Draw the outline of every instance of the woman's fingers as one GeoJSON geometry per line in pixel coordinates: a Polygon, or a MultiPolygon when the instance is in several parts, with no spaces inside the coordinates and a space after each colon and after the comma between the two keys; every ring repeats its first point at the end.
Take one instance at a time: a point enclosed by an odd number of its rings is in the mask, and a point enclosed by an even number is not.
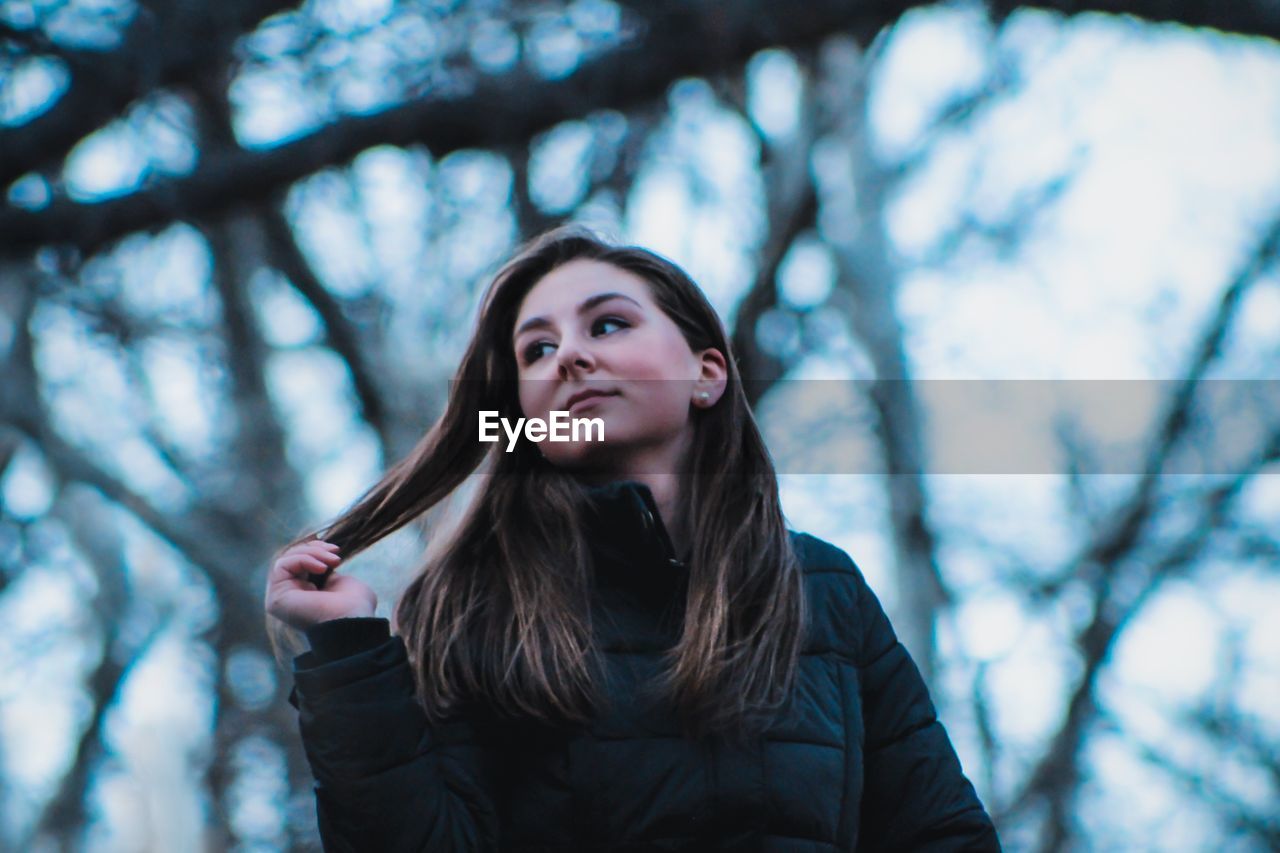
{"type": "Polygon", "coordinates": [[[309,540],[292,547],[277,556],[269,571],[265,602],[267,612],[295,628],[303,629],[322,620],[353,616],[368,616],[376,613],[377,595],[368,585],[355,578],[341,574],[332,574],[321,588],[317,586],[319,576],[329,573],[343,562],[339,547],[320,540],[309,540]]]}
{"type": "Polygon", "coordinates": [[[271,578],[268,585],[268,590],[278,590],[277,595],[291,590],[304,593],[313,594],[321,592],[312,581],[324,573],[326,567],[318,561],[308,557],[306,564],[295,564],[291,569],[282,565],[271,578]]]}
{"type": "Polygon", "coordinates": [[[320,574],[326,571],[327,567],[317,560],[313,558],[304,558],[295,566],[294,576],[298,578],[306,578],[316,574],[320,574]]]}
{"type": "Polygon", "coordinates": [[[318,543],[310,543],[312,546],[308,553],[322,561],[326,569],[336,565],[341,562],[342,558],[337,552],[337,547],[328,543],[318,543]]]}
{"type": "Polygon", "coordinates": [[[338,566],[343,560],[331,547],[323,547],[322,543],[308,542],[292,548],[277,559],[271,570],[271,582],[301,589],[315,590],[309,581],[315,576],[323,574],[338,566]]]}
{"type": "Polygon", "coordinates": [[[304,577],[314,572],[324,571],[326,566],[317,558],[306,555],[296,555],[283,559],[279,563],[280,568],[284,574],[293,577],[304,577]]]}
{"type": "Polygon", "coordinates": [[[313,546],[298,552],[284,560],[287,568],[293,573],[318,572],[323,572],[340,563],[342,558],[337,554],[317,546],[313,546]]]}

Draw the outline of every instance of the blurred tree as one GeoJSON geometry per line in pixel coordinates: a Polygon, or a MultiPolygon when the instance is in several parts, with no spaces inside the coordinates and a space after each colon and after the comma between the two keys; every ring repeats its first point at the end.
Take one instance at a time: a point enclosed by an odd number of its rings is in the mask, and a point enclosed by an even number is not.
{"type": "MultiPolygon", "coordinates": [[[[981,79],[943,104],[908,154],[893,161],[872,145],[868,92],[899,19],[924,2],[632,2],[512,3],[448,0],[355,5],[337,2],[65,3],[0,6],[0,317],[5,321],[0,410],[0,483],[25,448],[49,472],[49,506],[27,514],[0,505],[5,596],[35,567],[57,563],[59,536],[92,576],[78,641],[100,653],[80,674],[89,707],[56,784],[2,835],[16,849],[75,846],[92,820],[92,788],[111,766],[110,726],[136,665],[171,630],[207,646],[214,715],[191,786],[209,799],[209,846],[314,844],[309,777],[282,683],[261,677],[267,647],[259,599],[265,559],[281,542],[316,520],[328,443],[367,441],[377,469],[400,457],[439,411],[476,282],[514,242],[562,221],[601,216],[616,223],[654,165],[681,163],[693,203],[722,204],[722,191],[703,165],[682,159],[681,104],[707,97],[750,130],[755,145],[761,229],[734,235],[750,255],[751,276],[733,297],[733,340],[755,404],[829,338],[817,308],[795,306],[779,289],[782,266],[806,240],[832,258],[835,283],[825,301],[865,359],[892,552],[901,600],[894,620],[929,680],[941,683],[937,628],[958,605],[938,555],[947,531],[932,520],[924,428],[899,298],[907,266],[887,232],[890,201],[947,139],[1014,95],[1026,84],[1014,58],[992,51],[981,79]],[[793,123],[782,131],[761,121],[751,104],[750,69],[765,56],[786,54],[798,72],[793,123]],[[140,570],[119,526],[126,514],[174,552],[178,573],[217,602],[208,613],[140,570]],[[279,754],[285,789],[253,788],[252,756],[279,754]],[[319,353],[329,367],[324,392],[295,355],[319,353]],[[270,789],[279,826],[245,805],[270,789]],[[350,410],[350,423],[332,425],[333,409],[307,399],[327,395],[350,410]],[[389,202],[387,184],[406,190],[389,202]]],[[[1121,633],[1163,582],[1186,575],[1211,546],[1275,563],[1275,534],[1240,523],[1235,506],[1249,482],[1280,454],[1275,431],[1239,473],[1176,489],[1162,478],[1198,416],[1203,378],[1211,374],[1249,293],[1275,263],[1279,225],[1272,223],[1224,284],[1217,310],[1200,331],[1134,487],[1120,495],[1096,495],[1083,476],[1070,481],[1081,541],[1060,564],[1019,568],[1006,577],[1034,607],[1084,597],[1087,612],[1069,640],[1078,666],[1059,724],[1036,757],[1005,755],[984,666],[972,675],[972,713],[982,740],[983,796],[1005,832],[1041,850],[1063,850],[1089,831],[1077,818],[1085,739],[1110,722],[1097,688],[1121,633]],[[1162,521],[1176,512],[1194,521],[1172,531],[1162,521]]],[[[988,2],[983,6],[994,28],[1024,6],[1066,14],[1101,12],[1274,39],[1280,36],[1276,4],[1181,2],[988,2]]],[[[1029,188],[997,220],[963,213],[921,263],[943,266],[975,239],[1009,252],[1068,189],[1083,158],[1029,188]]],[[[1207,705],[1184,722],[1209,744],[1234,744],[1280,788],[1280,744],[1230,702],[1207,705]]],[[[1148,744],[1151,761],[1200,787],[1225,825],[1254,845],[1280,847],[1276,817],[1148,744]]],[[[1017,564],[1018,554],[987,545],[1000,561],[1017,564]]]]}

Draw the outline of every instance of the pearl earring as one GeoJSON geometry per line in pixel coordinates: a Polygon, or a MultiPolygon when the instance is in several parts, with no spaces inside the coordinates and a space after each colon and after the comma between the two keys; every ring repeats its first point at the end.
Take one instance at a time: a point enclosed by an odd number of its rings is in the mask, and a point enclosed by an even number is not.
{"type": "Polygon", "coordinates": [[[705,403],[709,401],[710,397],[709,392],[699,392],[698,397],[701,402],[705,403]]]}

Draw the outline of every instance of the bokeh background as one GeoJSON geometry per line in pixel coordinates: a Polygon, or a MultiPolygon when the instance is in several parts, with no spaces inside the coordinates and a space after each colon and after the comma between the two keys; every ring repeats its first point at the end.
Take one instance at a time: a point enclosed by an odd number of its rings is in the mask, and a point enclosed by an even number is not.
{"type": "MultiPolygon", "coordinates": [[[[362,0],[0,0],[0,849],[137,851],[317,849],[311,781],[261,615],[262,585],[270,553],[302,529],[333,517],[407,450],[440,413],[484,284],[520,240],[569,220],[665,253],[693,274],[727,322],[779,469],[789,523],[842,545],[863,568],[926,677],[960,757],[1011,850],[1280,850],[1280,272],[1280,3],[1173,0],[914,2],[362,0]],[[974,379],[1049,390],[1125,380],[1144,417],[1128,418],[1126,465],[1098,465],[1105,440],[1067,424],[1044,465],[939,467],[935,449],[961,426],[921,388],[967,389],[974,379]],[[1222,442],[1215,386],[1248,389],[1252,428],[1222,442]],[[1216,441],[1235,455],[1197,468],[1187,455],[1216,441]],[[841,448],[850,435],[875,458],[854,463],[841,448]]],[[[401,531],[347,566],[378,588],[385,613],[430,528],[401,531]]],[[[1025,416],[976,399],[1001,430],[969,429],[969,447],[996,457],[1025,416]]]]}

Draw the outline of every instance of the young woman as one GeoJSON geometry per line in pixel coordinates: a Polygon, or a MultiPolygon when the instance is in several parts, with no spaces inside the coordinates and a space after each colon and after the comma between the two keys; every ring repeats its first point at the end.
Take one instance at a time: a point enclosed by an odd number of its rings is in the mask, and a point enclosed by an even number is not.
{"type": "Polygon", "coordinates": [[[558,229],[530,243],[497,274],[486,295],[444,413],[409,454],[335,522],[282,548],[270,569],[266,599],[269,621],[305,632],[311,649],[293,658],[293,702],[313,774],[321,838],[328,850],[1000,850],[993,825],[961,767],[918,671],[851,557],[830,543],[785,527],[772,463],[748,406],[722,323],[697,286],[674,263],[644,249],[609,245],[583,230],[558,229]],[[490,465],[454,534],[433,545],[388,619],[375,616],[376,597],[367,584],[334,570],[340,563],[419,517],[483,465],[490,465]],[[555,411],[602,422],[603,441],[480,440],[481,412],[551,421],[555,411]]]}

